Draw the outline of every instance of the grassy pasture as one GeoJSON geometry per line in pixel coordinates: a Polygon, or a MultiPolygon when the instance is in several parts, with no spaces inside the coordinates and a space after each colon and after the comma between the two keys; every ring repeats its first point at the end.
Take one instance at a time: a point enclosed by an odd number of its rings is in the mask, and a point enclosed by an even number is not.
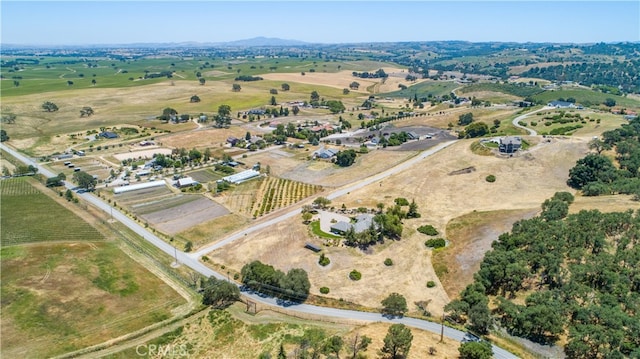
{"type": "Polygon", "coordinates": [[[413,85],[404,90],[401,90],[380,94],[380,96],[384,96],[398,98],[413,98],[414,94],[417,94],[418,98],[422,97],[426,97],[430,94],[434,96],[440,96],[451,93],[451,91],[461,86],[453,82],[424,81],[413,85]]]}
{"type": "Polygon", "coordinates": [[[26,177],[0,181],[0,194],[2,198],[2,205],[0,209],[0,215],[2,246],[33,242],[54,241],[100,240],[104,237],[94,228],[76,216],[68,210],[32,186],[30,182],[36,180],[26,177]]]}
{"type": "Polygon", "coordinates": [[[171,310],[184,303],[184,299],[163,282],[127,256],[112,242],[82,242],[3,247],[1,251],[2,281],[2,336],[1,340],[3,357],[39,358],[57,355],[102,342],[166,319],[172,316],[171,310]]]}
{"type": "Polygon", "coordinates": [[[171,317],[173,309],[184,303],[183,298],[119,249],[116,242],[108,242],[97,229],[38,189],[33,178],[24,177],[0,181],[0,194],[2,201],[0,216],[2,247],[0,251],[1,265],[2,355],[8,357],[37,358],[53,356],[105,341],[171,317]]]}
{"type": "MultiPolygon", "coordinates": [[[[22,64],[17,66],[18,70],[6,66],[2,66],[2,73],[5,77],[1,83],[3,96],[17,96],[67,90],[71,88],[117,88],[142,86],[167,81],[167,77],[143,79],[145,75],[167,71],[173,71],[172,81],[186,80],[198,83],[197,71],[208,82],[217,80],[232,81],[239,75],[257,76],[268,73],[311,72],[337,72],[341,70],[369,71],[373,68],[389,67],[388,63],[368,61],[331,62],[324,60],[311,58],[299,59],[249,59],[228,61],[223,59],[214,60],[206,57],[184,59],[175,57],[151,58],[141,58],[125,60],[115,60],[100,58],[91,58],[81,59],[74,57],[45,57],[37,57],[39,64],[22,64]],[[14,86],[13,80],[19,81],[19,86],[14,86]],[[74,85],[68,85],[67,81],[72,81],[74,85]],[[215,71],[215,76],[210,76],[215,71]]],[[[5,61],[10,61],[14,58],[6,58],[5,61]]]]}
{"type": "MultiPolygon", "coordinates": [[[[336,335],[345,339],[346,344],[356,335],[370,337],[372,341],[367,350],[361,353],[368,357],[375,357],[384,344],[383,340],[390,324],[384,323],[356,324],[321,322],[303,318],[298,318],[266,310],[253,315],[244,313],[244,306],[236,304],[224,311],[213,310],[207,315],[196,321],[162,337],[146,343],[150,348],[150,344],[172,348],[179,354],[181,349],[186,356],[194,358],[207,357],[243,359],[256,358],[263,353],[269,353],[272,358],[276,358],[281,342],[289,358],[306,339],[311,339],[322,335],[327,338],[336,335]],[[236,343],[243,343],[239,347],[236,343]]],[[[412,328],[412,345],[407,359],[425,358],[429,357],[437,359],[458,357],[458,342],[447,339],[442,343],[438,334],[412,328]],[[428,354],[429,347],[435,347],[437,352],[433,355],[428,354]]],[[[134,347],[108,357],[112,359],[139,357],[143,358],[154,357],[150,355],[138,355],[134,347]]],[[[340,357],[349,357],[346,347],[340,353],[340,357]]]]}

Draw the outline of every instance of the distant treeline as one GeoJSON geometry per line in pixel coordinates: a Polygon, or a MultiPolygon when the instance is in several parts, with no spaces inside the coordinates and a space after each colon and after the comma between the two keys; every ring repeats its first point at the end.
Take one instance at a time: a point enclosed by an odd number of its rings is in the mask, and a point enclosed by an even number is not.
{"type": "Polygon", "coordinates": [[[387,75],[383,69],[380,69],[375,72],[352,72],[353,77],[366,78],[385,78],[389,76],[387,75]]]}
{"type": "Polygon", "coordinates": [[[602,62],[590,63],[579,63],[542,67],[534,67],[522,73],[521,76],[528,77],[540,78],[553,81],[573,81],[587,86],[598,85],[606,85],[616,87],[624,92],[633,93],[640,93],[640,59],[621,62],[614,61],[613,63],[602,62]]]}
{"type": "Polygon", "coordinates": [[[257,76],[242,75],[235,78],[235,81],[244,81],[246,82],[263,80],[263,78],[258,76],[257,76]]]}

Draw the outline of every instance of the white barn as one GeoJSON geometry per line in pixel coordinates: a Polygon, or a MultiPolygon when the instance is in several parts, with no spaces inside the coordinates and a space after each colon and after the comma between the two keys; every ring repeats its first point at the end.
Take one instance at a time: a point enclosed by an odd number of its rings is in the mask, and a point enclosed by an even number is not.
{"type": "Polygon", "coordinates": [[[248,170],[247,170],[232,175],[223,177],[222,180],[235,184],[238,184],[257,177],[260,176],[260,172],[252,169],[248,170]]]}
{"type": "Polygon", "coordinates": [[[149,188],[162,186],[166,185],[165,181],[163,180],[158,180],[156,181],[148,182],[133,184],[135,185],[130,185],[118,187],[114,187],[113,190],[114,194],[117,194],[132,191],[149,188]]]}

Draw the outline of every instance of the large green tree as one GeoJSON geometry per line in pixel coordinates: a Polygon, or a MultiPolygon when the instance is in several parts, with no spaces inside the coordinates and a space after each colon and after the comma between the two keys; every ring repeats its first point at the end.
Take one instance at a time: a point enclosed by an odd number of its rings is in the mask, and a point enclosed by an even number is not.
{"type": "Polygon", "coordinates": [[[460,354],[460,359],[489,359],[493,357],[493,352],[491,346],[488,342],[483,341],[479,342],[470,342],[464,343],[459,346],[458,350],[460,354]]]}
{"type": "Polygon", "coordinates": [[[41,107],[47,112],[54,112],[59,110],[58,106],[54,103],[50,101],[47,101],[43,103],[41,107]]]}
{"type": "Polygon", "coordinates": [[[405,297],[398,293],[394,292],[380,302],[383,306],[382,311],[383,314],[393,316],[403,316],[408,310],[407,303],[405,297]]]}
{"type": "Polygon", "coordinates": [[[403,324],[394,324],[389,327],[388,332],[384,339],[384,345],[381,351],[386,354],[389,359],[402,359],[407,358],[412,342],[413,336],[410,329],[403,324]]]}
{"type": "Polygon", "coordinates": [[[93,176],[86,172],[82,171],[77,171],[79,172],[74,172],[73,177],[74,181],[78,184],[79,187],[89,190],[94,189],[97,181],[96,180],[93,176]]]}
{"type": "Polygon", "coordinates": [[[214,278],[216,277],[211,277],[204,283],[203,290],[203,298],[202,300],[204,305],[210,305],[217,308],[222,308],[227,306],[240,299],[240,290],[236,285],[228,281],[214,278]]]}

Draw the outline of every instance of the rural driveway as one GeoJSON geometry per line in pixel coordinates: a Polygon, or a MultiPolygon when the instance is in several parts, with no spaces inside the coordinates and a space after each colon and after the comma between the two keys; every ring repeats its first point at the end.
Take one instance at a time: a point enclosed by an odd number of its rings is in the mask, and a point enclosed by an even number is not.
{"type": "Polygon", "coordinates": [[[512,124],[516,127],[524,130],[528,132],[528,134],[532,136],[536,136],[538,132],[530,128],[520,125],[519,122],[523,120],[529,116],[540,111],[552,109],[552,107],[546,106],[542,108],[519,116],[513,119],[512,124]]]}
{"type": "MultiPolygon", "coordinates": [[[[225,280],[225,276],[212,270],[199,261],[200,256],[219,248],[249,233],[265,228],[299,214],[300,210],[294,210],[272,219],[258,224],[228,237],[221,241],[198,252],[187,254],[170,245],[136,222],[91,193],[84,193],[77,195],[100,209],[125,225],[146,240],[167,254],[176,258],[178,262],[187,266],[205,276],[225,280]]],[[[296,305],[284,305],[290,310],[310,314],[342,319],[357,320],[371,322],[379,322],[400,323],[439,334],[442,329],[441,324],[413,318],[387,318],[378,313],[363,312],[316,306],[305,304],[296,305]]],[[[349,186],[336,190],[327,197],[333,199],[402,171],[429,156],[456,142],[452,141],[440,144],[404,162],[393,168],[349,186]]],[[[57,175],[31,159],[4,144],[0,144],[1,148],[27,165],[32,165],[37,167],[40,173],[48,177],[57,175]]],[[[274,306],[283,306],[277,298],[264,297],[258,294],[245,292],[244,294],[253,301],[274,306]]],[[[466,333],[444,326],[444,335],[448,338],[458,341],[462,340],[466,333]]],[[[493,345],[494,358],[501,359],[507,359],[518,358],[514,354],[493,345]]],[[[72,187],[70,183],[66,183],[67,189],[72,187]]]]}

